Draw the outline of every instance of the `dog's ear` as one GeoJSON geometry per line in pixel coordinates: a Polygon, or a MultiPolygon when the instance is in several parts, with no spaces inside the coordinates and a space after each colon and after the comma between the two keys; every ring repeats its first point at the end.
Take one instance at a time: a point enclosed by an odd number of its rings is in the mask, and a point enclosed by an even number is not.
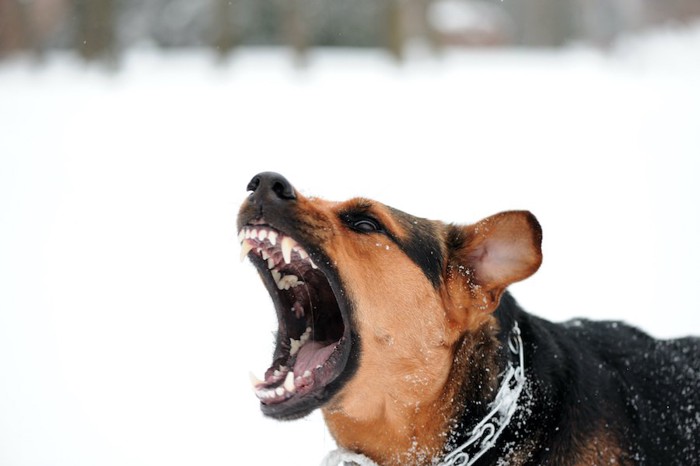
{"type": "MultiPolygon", "coordinates": [[[[464,226],[449,225],[448,230],[448,257],[446,283],[447,290],[454,307],[463,309],[468,306],[479,314],[486,314],[495,310],[506,287],[512,283],[525,279],[534,273],[540,266],[542,259],[541,247],[542,231],[537,219],[528,211],[510,211],[497,214],[472,225],[464,226]]],[[[458,321],[464,319],[455,315],[458,321]]]]}

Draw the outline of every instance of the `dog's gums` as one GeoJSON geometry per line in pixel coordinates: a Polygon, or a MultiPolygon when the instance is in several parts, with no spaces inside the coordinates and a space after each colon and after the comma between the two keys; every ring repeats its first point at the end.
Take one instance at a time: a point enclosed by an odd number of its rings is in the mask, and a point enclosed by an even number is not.
{"type": "Polygon", "coordinates": [[[325,401],[325,388],[343,371],[349,345],[344,319],[329,280],[303,247],[291,237],[263,223],[244,226],[238,235],[242,246],[241,259],[248,257],[258,270],[272,297],[276,308],[279,322],[276,347],[272,364],[265,373],[263,380],[251,377],[255,393],[270,416],[287,418],[306,415],[306,400],[325,401]]]}

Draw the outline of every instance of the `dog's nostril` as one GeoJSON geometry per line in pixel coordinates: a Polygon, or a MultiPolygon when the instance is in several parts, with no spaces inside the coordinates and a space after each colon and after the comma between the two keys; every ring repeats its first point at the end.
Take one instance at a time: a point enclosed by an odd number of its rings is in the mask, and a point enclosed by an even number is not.
{"type": "Polygon", "coordinates": [[[263,172],[253,177],[247,186],[247,190],[252,192],[256,195],[263,195],[273,193],[278,198],[282,200],[292,200],[296,199],[296,195],[294,189],[289,181],[281,175],[273,172],[263,172]]]}
{"type": "Polygon", "coordinates": [[[260,184],[260,179],[258,175],[257,175],[251,179],[247,186],[247,191],[251,191],[255,192],[259,186],[260,184]]]}
{"type": "Polygon", "coordinates": [[[296,198],[295,194],[293,189],[286,179],[282,179],[282,181],[277,181],[273,184],[272,189],[275,194],[281,199],[291,200],[296,198]]]}

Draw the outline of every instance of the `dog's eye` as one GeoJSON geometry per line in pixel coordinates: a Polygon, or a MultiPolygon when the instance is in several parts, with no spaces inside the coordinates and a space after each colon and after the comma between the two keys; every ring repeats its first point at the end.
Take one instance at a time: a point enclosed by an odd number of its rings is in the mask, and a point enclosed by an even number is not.
{"type": "Polygon", "coordinates": [[[382,225],[375,219],[371,217],[364,215],[349,215],[344,218],[347,225],[352,229],[358,232],[363,233],[382,232],[383,230],[382,225]]]}
{"type": "Polygon", "coordinates": [[[356,230],[369,233],[370,232],[378,231],[381,229],[375,220],[371,219],[362,219],[354,221],[352,227],[356,230]]]}

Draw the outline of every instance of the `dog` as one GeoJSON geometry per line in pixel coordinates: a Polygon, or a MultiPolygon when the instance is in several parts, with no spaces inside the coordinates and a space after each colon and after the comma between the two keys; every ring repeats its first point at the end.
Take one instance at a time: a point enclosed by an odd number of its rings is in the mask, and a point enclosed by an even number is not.
{"type": "Polygon", "coordinates": [[[623,323],[576,320],[557,325],[523,311],[506,287],[535,273],[542,263],[542,230],[536,218],[527,211],[505,211],[465,227],[416,217],[363,197],[339,203],[301,195],[282,175],[265,171],[252,178],[237,219],[243,254],[254,264],[273,301],[279,323],[272,363],[263,378],[252,381],[264,415],[283,421],[303,417],[318,408],[339,448],[327,463],[395,465],[700,465],[700,338],[661,341],[623,323]]]}

